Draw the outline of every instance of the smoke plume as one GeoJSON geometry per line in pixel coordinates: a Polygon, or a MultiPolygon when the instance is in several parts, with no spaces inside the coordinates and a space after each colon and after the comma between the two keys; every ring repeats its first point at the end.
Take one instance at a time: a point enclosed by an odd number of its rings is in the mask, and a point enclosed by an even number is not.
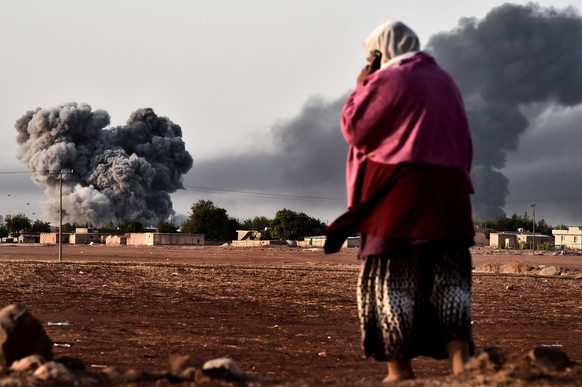
{"type": "Polygon", "coordinates": [[[180,127],[165,117],[158,117],[151,108],[140,109],[132,113],[126,125],[109,128],[110,116],[105,110],[92,110],[88,104],[67,103],[56,107],[29,111],[16,121],[17,139],[19,146],[18,158],[33,172],[33,181],[46,186],[45,193],[49,199],[42,205],[46,215],[53,220],[58,220],[61,176],[62,180],[63,222],[99,225],[110,221],[115,224],[125,220],[137,220],[146,225],[155,225],[161,220],[167,220],[174,212],[169,194],[183,188],[182,177],[192,166],[192,157],[185,148],[180,127]],[[73,171],[62,175],[61,171],[73,171]]]}
{"type": "MultiPolygon", "coordinates": [[[[582,18],[573,8],[560,9],[545,8],[531,3],[525,6],[506,4],[492,10],[482,19],[461,19],[459,25],[451,31],[435,35],[428,41],[427,50],[435,56],[438,63],[453,76],[462,92],[469,118],[474,146],[474,158],[472,172],[476,193],[472,197],[474,218],[483,219],[502,214],[509,191],[509,180],[503,172],[509,154],[517,149],[522,134],[526,132],[536,118],[552,106],[563,107],[577,106],[582,101],[582,18]]],[[[195,185],[212,185],[230,189],[254,188],[282,192],[297,192],[297,186],[303,187],[302,194],[337,196],[344,195],[345,189],[344,165],[346,147],[339,128],[339,117],[346,95],[334,101],[309,100],[297,118],[275,125],[270,136],[278,151],[250,156],[234,156],[217,160],[207,160],[193,172],[197,177],[195,185]]]]}
{"type": "Polygon", "coordinates": [[[455,30],[433,36],[429,42],[429,46],[440,64],[455,78],[463,94],[470,123],[475,150],[472,175],[476,190],[473,203],[475,217],[482,219],[501,214],[508,194],[508,180],[500,171],[506,164],[508,153],[517,149],[520,136],[531,125],[523,110],[529,106],[541,103],[574,107],[582,102],[582,45],[582,17],[572,8],[561,10],[546,8],[531,3],[525,6],[507,4],[494,9],[482,20],[462,19],[455,30]]]}

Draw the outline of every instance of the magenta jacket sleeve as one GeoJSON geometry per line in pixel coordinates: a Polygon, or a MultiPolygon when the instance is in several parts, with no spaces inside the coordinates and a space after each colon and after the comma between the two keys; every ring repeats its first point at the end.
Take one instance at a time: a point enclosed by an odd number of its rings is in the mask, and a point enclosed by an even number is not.
{"type": "Polygon", "coordinates": [[[389,135],[390,122],[396,117],[390,117],[398,96],[398,80],[384,76],[380,77],[380,72],[376,72],[368,77],[362,84],[358,85],[354,92],[350,95],[343,109],[341,119],[341,127],[345,140],[351,145],[365,153],[377,146],[385,138],[389,135]]]}

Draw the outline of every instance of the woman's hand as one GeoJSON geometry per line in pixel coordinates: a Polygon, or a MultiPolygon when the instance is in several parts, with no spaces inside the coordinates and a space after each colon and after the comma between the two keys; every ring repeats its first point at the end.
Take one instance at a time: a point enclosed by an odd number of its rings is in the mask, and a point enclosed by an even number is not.
{"type": "Polygon", "coordinates": [[[371,59],[369,64],[364,67],[361,71],[357,79],[357,85],[359,85],[364,82],[364,81],[367,77],[368,76],[376,71],[380,68],[381,56],[379,55],[373,55],[371,59]]]}

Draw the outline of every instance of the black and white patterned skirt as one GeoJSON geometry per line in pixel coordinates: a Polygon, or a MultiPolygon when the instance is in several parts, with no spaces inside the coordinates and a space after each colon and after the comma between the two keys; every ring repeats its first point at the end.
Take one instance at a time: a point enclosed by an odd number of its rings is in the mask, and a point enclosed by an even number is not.
{"type": "Polygon", "coordinates": [[[427,356],[439,359],[447,358],[446,343],[452,340],[464,340],[469,342],[471,355],[474,350],[471,325],[471,257],[467,245],[455,245],[433,242],[402,246],[391,254],[365,257],[365,263],[359,276],[357,292],[359,317],[361,329],[363,350],[366,357],[372,357],[379,361],[427,356]]]}

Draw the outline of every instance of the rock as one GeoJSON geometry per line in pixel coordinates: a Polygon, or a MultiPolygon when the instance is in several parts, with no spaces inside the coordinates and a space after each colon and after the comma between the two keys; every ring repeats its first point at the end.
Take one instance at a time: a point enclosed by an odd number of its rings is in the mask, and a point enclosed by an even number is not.
{"type": "Polygon", "coordinates": [[[473,357],[468,361],[466,365],[466,369],[471,370],[492,370],[497,371],[501,369],[503,365],[506,360],[506,355],[500,348],[494,347],[490,347],[484,349],[481,353],[473,357]]]}
{"type": "Polygon", "coordinates": [[[53,356],[52,351],[53,346],[51,341],[44,330],[41,323],[23,306],[18,304],[12,304],[0,310],[0,367],[7,368],[16,360],[35,354],[42,355],[46,360],[51,360],[53,356]]]}
{"type": "Polygon", "coordinates": [[[550,266],[542,269],[538,272],[539,275],[544,276],[556,276],[561,274],[561,269],[558,267],[554,266],[550,266]]]}
{"type": "Polygon", "coordinates": [[[26,387],[26,384],[18,378],[4,377],[0,379],[0,387],[26,387]]]}
{"type": "Polygon", "coordinates": [[[15,360],[10,367],[10,371],[19,372],[34,371],[47,361],[43,356],[36,354],[31,355],[21,359],[15,360]]]}
{"type": "Polygon", "coordinates": [[[188,367],[181,371],[179,375],[178,375],[182,380],[195,381],[197,378],[197,374],[202,372],[200,368],[190,367],[188,367]]]}
{"type": "Polygon", "coordinates": [[[241,380],[244,376],[235,361],[229,358],[219,358],[217,359],[209,360],[203,365],[202,370],[203,374],[212,378],[212,379],[235,380],[241,380]]]}
{"type": "Polygon", "coordinates": [[[570,360],[565,352],[560,349],[556,348],[540,346],[535,348],[528,353],[528,357],[536,364],[541,366],[551,371],[562,371],[573,364],[570,360]]]}
{"type": "Polygon", "coordinates": [[[34,377],[41,380],[49,380],[49,379],[65,381],[69,381],[73,379],[73,375],[69,372],[65,366],[59,363],[51,361],[40,366],[33,374],[34,377]]]}
{"type": "Polygon", "coordinates": [[[104,368],[102,372],[108,379],[109,381],[112,385],[121,384],[124,380],[124,371],[117,367],[109,366],[105,368],[104,368]]]}
{"type": "Polygon", "coordinates": [[[514,289],[513,285],[507,285],[506,287],[506,291],[514,290],[514,289]]]}
{"type": "Polygon", "coordinates": [[[169,356],[169,363],[172,374],[177,375],[181,375],[186,369],[190,368],[201,369],[204,364],[204,360],[192,355],[184,355],[174,354],[169,356]]]}
{"type": "Polygon", "coordinates": [[[68,370],[82,371],[86,370],[86,368],[83,362],[79,358],[68,356],[63,356],[56,359],[54,360],[57,362],[64,365],[68,370]]]}

